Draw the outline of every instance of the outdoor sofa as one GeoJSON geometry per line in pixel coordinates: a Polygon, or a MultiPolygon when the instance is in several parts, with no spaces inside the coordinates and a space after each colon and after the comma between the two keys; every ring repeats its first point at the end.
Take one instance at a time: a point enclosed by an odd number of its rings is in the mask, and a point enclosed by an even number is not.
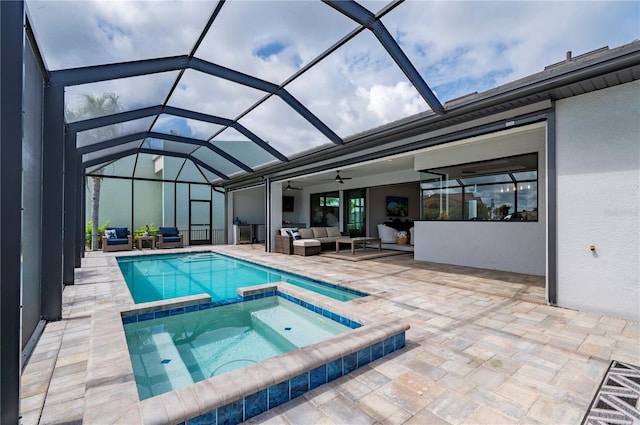
{"type": "Polygon", "coordinates": [[[102,237],[102,244],[103,252],[107,252],[131,250],[133,249],[133,239],[127,227],[113,227],[105,229],[105,233],[102,237]]]}
{"type": "Polygon", "coordinates": [[[157,234],[157,242],[156,246],[160,249],[167,248],[182,248],[184,245],[183,240],[183,236],[176,227],[159,227],[157,234]]]}
{"type": "Polygon", "coordinates": [[[279,234],[275,236],[276,248],[276,252],[285,254],[310,255],[318,254],[323,250],[331,250],[335,249],[335,242],[337,238],[348,236],[347,234],[342,234],[338,227],[332,226],[330,227],[292,228],[282,228],[279,234]]]}

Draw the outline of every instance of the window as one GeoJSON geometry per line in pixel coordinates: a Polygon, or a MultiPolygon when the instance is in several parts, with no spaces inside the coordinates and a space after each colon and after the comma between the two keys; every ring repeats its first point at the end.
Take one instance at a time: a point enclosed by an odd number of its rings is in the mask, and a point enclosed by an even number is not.
{"type": "Polygon", "coordinates": [[[340,205],[339,192],[333,192],[318,194],[310,194],[311,206],[311,226],[339,226],[339,209],[340,205]]]}
{"type": "Polygon", "coordinates": [[[427,170],[421,172],[421,192],[422,204],[421,219],[426,220],[467,220],[490,221],[538,221],[537,165],[538,161],[536,153],[427,170]]]}

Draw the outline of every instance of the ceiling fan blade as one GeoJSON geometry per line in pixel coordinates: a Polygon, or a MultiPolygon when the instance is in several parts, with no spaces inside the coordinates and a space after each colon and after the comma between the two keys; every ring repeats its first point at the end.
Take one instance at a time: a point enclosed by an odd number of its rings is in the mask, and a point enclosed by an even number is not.
{"type": "Polygon", "coordinates": [[[341,184],[344,184],[344,180],[348,180],[353,178],[349,177],[344,177],[340,176],[339,171],[338,172],[337,170],[336,175],[333,179],[321,179],[324,181],[333,181],[337,182],[341,184]]]}
{"type": "Polygon", "coordinates": [[[335,180],[342,184],[345,182],[342,180],[347,180],[352,178],[350,177],[341,177],[339,173],[337,170],[335,180]]]}
{"type": "Polygon", "coordinates": [[[290,181],[288,181],[288,183],[286,187],[284,189],[285,191],[294,190],[303,190],[303,188],[299,187],[292,187],[290,183],[290,181]]]}

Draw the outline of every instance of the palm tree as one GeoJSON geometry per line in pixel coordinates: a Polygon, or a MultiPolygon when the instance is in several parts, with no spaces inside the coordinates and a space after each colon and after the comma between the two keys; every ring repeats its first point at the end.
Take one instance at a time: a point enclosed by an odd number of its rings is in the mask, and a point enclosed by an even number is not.
{"type": "MultiPolygon", "coordinates": [[[[65,114],[68,121],[75,121],[113,114],[121,111],[122,109],[118,95],[114,93],[105,93],[96,97],[90,94],[82,94],[82,100],[77,110],[74,111],[67,109],[65,114]]],[[[92,179],[92,203],[91,210],[92,232],[92,239],[91,246],[92,250],[97,250],[99,237],[98,233],[99,221],[99,213],[101,182],[102,178],[94,176],[92,179]]],[[[86,136],[94,141],[89,140],[88,144],[111,139],[119,135],[121,128],[116,125],[99,128],[86,132],[86,136]]],[[[102,174],[103,170],[99,169],[94,173],[102,174]]]]}

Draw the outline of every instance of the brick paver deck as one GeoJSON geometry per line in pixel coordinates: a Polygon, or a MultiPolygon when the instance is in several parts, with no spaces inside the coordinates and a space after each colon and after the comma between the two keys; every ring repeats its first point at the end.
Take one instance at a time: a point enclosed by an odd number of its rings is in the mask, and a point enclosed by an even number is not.
{"type": "MultiPolygon", "coordinates": [[[[475,424],[482,423],[575,424],[580,422],[610,361],[614,359],[640,365],[640,328],[638,323],[544,305],[544,278],[539,277],[437,264],[415,262],[410,254],[353,263],[319,256],[307,257],[268,253],[259,245],[206,247],[245,259],[361,290],[373,295],[352,302],[354,308],[373,317],[381,315],[404,319],[410,325],[405,348],[252,419],[247,423],[290,424],[475,424]]],[[[22,387],[23,424],[70,424],[82,422],[87,401],[84,396],[87,388],[99,389],[111,383],[88,378],[87,367],[91,362],[120,364],[124,359],[105,356],[100,359],[89,359],[89,343],[94,327],[92,320],[94,311],[112,309],[124,301],[111,285],[113,273],[119,273],[107,258],[116,254],[88,253],[81,269],[76,270],[76,284],[65,288],[63,296],[63,320],[48,324],[23,374],[22,387]]],[[[103,412],[104,423],[114,422],[109,412],[103,412]]],[[[177,251],[204,250],[202,246],[177,251]]]]}

